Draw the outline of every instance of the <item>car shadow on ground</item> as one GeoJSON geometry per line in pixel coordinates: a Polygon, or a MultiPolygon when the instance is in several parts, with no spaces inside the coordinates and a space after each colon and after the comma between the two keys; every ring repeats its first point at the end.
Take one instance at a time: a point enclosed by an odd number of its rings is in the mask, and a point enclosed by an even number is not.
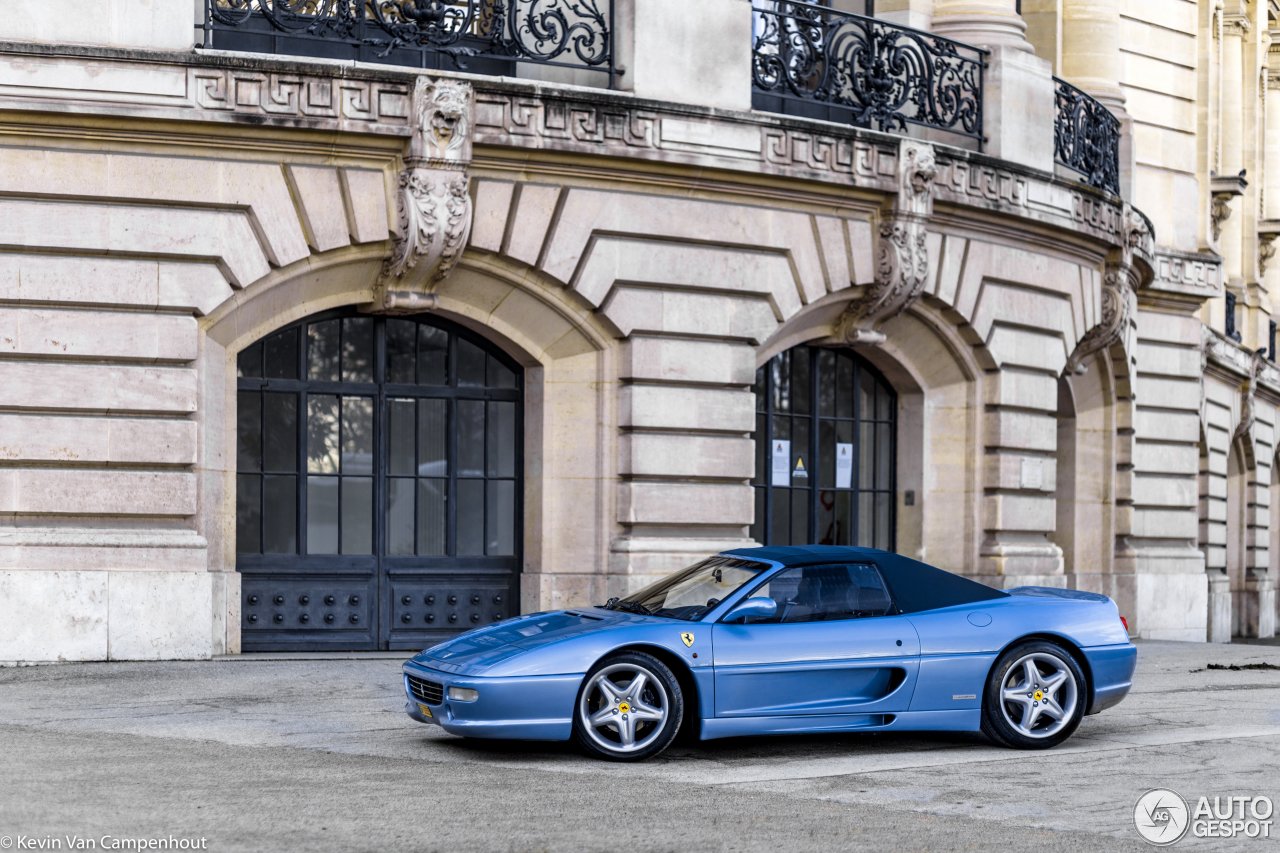
{"type": "MultiPolygon", "coordinates": [[[[933,750],[945,750],[992,746],[991,742],[980,734],[960,732],[862,732],[801,735],[737,737],[700,742],[684,735],[664,752],[650,761],[654,763],[699,760],[722,762],[782,761],[895,754],[933,750]]],[[[506,759],[562,761],[566,759],[591,760],[572,742],[496,740],[458,737],[422,738],[422,743],[433,748],[448,750],[457,758],[482,757],[499,760],[506,759]]]]}

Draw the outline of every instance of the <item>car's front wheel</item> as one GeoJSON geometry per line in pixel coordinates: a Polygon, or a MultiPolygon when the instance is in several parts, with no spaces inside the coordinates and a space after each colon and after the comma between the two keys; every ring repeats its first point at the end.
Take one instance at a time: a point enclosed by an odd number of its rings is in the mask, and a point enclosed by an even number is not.
{"type": "Polygon", "coordinates": [[[997,662],[987,681],[983,703],[982,730],[991,739],[1008,746],[1024,749],[1050,748],[1066,740],[1077,728],[1083,716],[1087,699],[1087,691],[1084,673],[1072,655],[1059,645],[1043,641],[1020,643],[1003,654],[997,662]]]}
{"type": "Polygon", "coordinates": [[[587,674],[579,693],[574,720],[574,738],[590,754],[611,761],[637,761],[651,757],[666,749],[679,731],[683,715],[683,698],[679,682],[669,667],[656,657],[642,652],[624,652],[604,659],[587,674]]]}

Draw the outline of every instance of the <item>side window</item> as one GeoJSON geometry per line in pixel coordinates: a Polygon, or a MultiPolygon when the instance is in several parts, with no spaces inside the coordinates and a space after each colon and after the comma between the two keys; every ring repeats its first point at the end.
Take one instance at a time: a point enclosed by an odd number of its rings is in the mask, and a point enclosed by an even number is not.
{"type": "Polygon", "coordinates": [[[889,594],[877,570],[869,564],[851,564],[847,565],[798,567],[783,572],[752,592],[751,597],[772,597],[778,606],[776,616],[766,619],[752,619],[752,623],[787,623],[842,620],[885,615],[891,612],[892,606],[889,594]]]}

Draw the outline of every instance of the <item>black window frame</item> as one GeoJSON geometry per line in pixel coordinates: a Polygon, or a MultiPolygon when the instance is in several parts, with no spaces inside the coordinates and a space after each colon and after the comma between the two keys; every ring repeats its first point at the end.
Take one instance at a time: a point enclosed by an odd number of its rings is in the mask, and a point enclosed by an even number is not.
{"type": "MultiPolygon", "coordinates": [[[[750,531],[753,540],[762,545],[813,544],[861,545],[896,551],[897,518],[898,394],[882,373],[863,357],[850,349],[800,344],[774,356],[757,369],[754,388],[756,395],[756,472],[751,482],[756,508],[750,531]],[[807,537],[804,541],[774,541],[775,490],[785,490],[791,502],[796,485],[773,487],[771,447],[776,416],[808,418],[809,483],[807,537]],[[853,452],[851,484],[849,489],[824,488],[819,486],[820,477],[818,449],[823,421],[850,421],[853,426],[853,452]],[[835,405],[836,417],[822,416],[818,403],[821,383],[820,353],[833,352],[836,359],[847,358],[852,360],[851,388],[847,389],[853,400],[852,418],[839,418],[839,404],[835,405]],[[809,413],[805,414],[777,411],[773,364],[780,359],[793,358],[801,352],[809,358],[808,385],[809,413]],[[850,492],[850,542],[821,542],[818,538],[818,507],[823,492],[850,492]],[[872,435],[879,435],[879,425],[888,424],[889,483],[883,486],[876,484],[873,471],[871,488],[862,488],[862,436],[864,424],[873,424],[872,435]],[[887,542],[861,540],[859,505],[862,494],[887,495],[889,503],[887,542]],[[889,395],[889,419],[863,417],[859,387],[864,371],[889,395]]],[[[873,467],[880,457],[877,436],[870,456],[873,467]]],[[[875,497],[872,501],[872,529],[875,525],[875,497]]],[[[839,382],[839,369],[833,368],[833,382],[839,382]]],[[[794,376],[794,368],[788,368],[788,376],[794,376]]],[[[788,531],[795,526],[789,519],[788,531]]],[[[788,520],[792,510],[787,506],[788,520]]]]}

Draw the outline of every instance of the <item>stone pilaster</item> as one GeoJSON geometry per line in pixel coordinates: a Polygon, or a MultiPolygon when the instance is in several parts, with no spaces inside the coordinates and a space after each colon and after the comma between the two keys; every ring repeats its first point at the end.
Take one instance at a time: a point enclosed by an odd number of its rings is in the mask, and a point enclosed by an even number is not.
{"type": "Polygon", "coordinates": [[[1120,122],[1121,134],[1119,173],[1122,196],[1131,197],[1134,163],[1133,140],[1133,121],[1126,108],[1125,94],[1119,82],[1124,75],[1121,47],[1121,19],[1120,6],[1110,0],[1063,0],[1062,17],[1062,58],[1060,76],[1094,97],[1111,111],[1120,122]]]}
{"type": "Polygon", "coordinates": [[[1036,56],[1026,37],[1026,24],[1017,13],[1015,0],[939,0],[934,10],[933,33],[989,50],[984,87],[984,128],[987,139],[984,150],[993,156],[1045,171],[1054,171],[1053,136],[1055,105],[1051,62],[1036,56]]]}

